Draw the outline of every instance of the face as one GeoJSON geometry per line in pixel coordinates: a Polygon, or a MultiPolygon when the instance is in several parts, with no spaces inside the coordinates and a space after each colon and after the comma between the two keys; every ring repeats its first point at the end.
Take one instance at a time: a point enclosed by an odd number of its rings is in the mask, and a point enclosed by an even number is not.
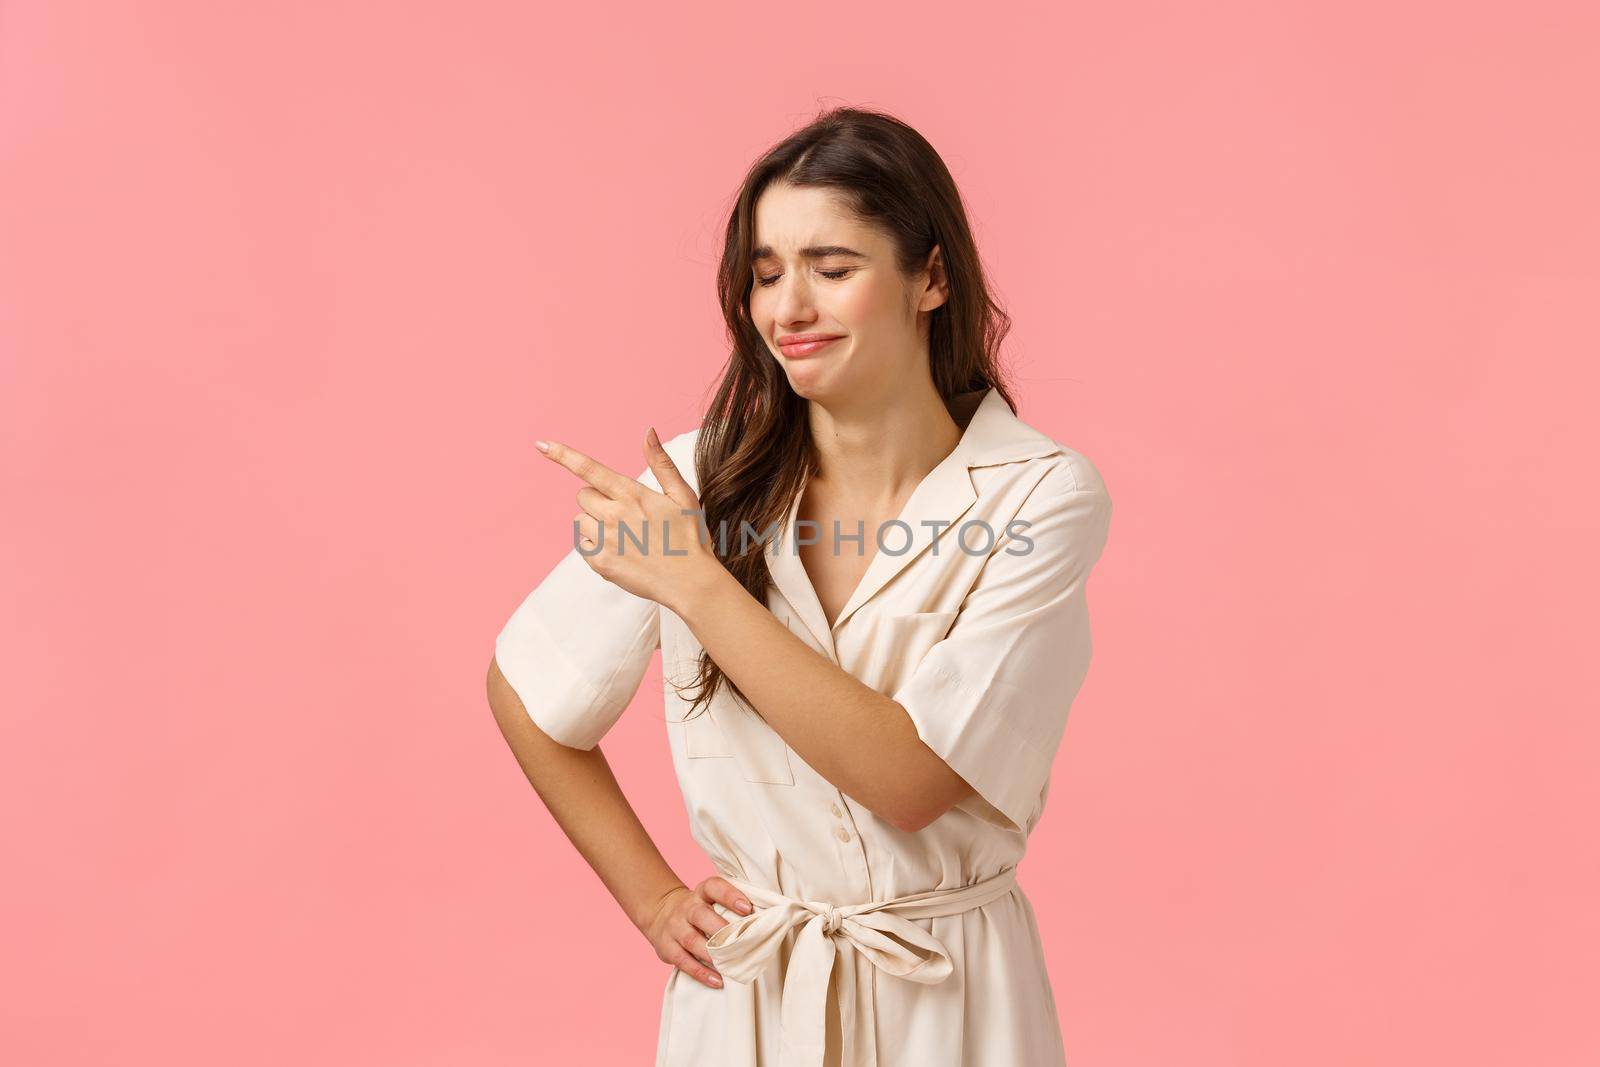
{"type": "Polygon", "coordinates": [[[929,375],[926,319],[947,297],[941,251],[936,247],[923,271],[909,280],[897,270],[892,242],[886,235],[850,217],[833,190],[776,183],[763,192],[756,205],[749,314],[798,395],[814,400],[882,395],[912,374],[929,375]],[[826,343],[791,344],[789,339],[818,334],[826,343]]]}

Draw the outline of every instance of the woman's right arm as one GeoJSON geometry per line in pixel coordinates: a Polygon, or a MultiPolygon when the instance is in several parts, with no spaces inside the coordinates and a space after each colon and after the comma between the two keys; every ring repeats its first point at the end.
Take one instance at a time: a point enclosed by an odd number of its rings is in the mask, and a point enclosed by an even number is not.
{"type": "MultiPolygon", "coordinates": [[[[636,927],[652,942],[661,958],[708,985],[719,986],[721,981],[704,956],[706,932],[688,927],[712,926],[711,932],[726,924],[699,892],[689,889],[673,872],[629,804],[598,745],[589,751],[556,743],[533,722],[520,698],[501,672],[497,660],[491,659],[487,680],[488,699],[498,726],[530,783],[576,849],[591,866],[636,927]],[[682,944],[685,939],[695,948],[692,953],[682,944]]],[[[730,908],[738,892],[719,878],[702,883],[702,890],[730,908]]]]}

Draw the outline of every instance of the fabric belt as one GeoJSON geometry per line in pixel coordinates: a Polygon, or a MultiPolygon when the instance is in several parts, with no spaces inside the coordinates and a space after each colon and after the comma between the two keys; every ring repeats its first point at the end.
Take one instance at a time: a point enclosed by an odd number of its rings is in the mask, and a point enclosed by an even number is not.
{"type": "Polygon", "coordinates": [[[793,928],[801,928],[785,972],[781,1001],[781,1048],[779,1067],[825,1067],[827,995],[837,956],[842,958],[837,989],[843,1067],[877,1067],[872,966],[891,976],[923,984],[940,983],[953,972],[953,962],[944,945],[910,920],[958,914],[1005,896],[1017,882],[1014,865],[993,877],[968,886],[919,893],[890,900],[844,905],[794,899],[739,879],[723,877],[752,901],[753,913],[736,917],[708,938],[708,951],[716,968],[723,976],[745,983],[753,981],[793,928]]]}

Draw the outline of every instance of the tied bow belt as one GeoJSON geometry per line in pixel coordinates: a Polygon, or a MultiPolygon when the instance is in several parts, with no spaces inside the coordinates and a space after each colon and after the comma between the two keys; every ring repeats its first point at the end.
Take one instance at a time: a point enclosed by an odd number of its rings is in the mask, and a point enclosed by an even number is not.
{"type": "Polygon", "coordinates": [[[995,876],[971,885],[904,896],[893,900],[844,905],[794,899],[736,878],[724,878],[752,900],[753,912],[735,918],[708,938],[708,952],[719,973],[741,982],[752,982],[792,928],[800,928],[784,978],[781,1002],[782,1048],[779,1067],[823,1067],[825,1058],[827,994],[837,955],[844,957],[837,987],[843,1067],[875,1067],[877,1061],[870,966],[895,977],[923,984],[940,983],[954,971],[946,946],[909,920],[953,915],[988,903],[1008,894],[1017,881],[1014,866],[995,876]]]}

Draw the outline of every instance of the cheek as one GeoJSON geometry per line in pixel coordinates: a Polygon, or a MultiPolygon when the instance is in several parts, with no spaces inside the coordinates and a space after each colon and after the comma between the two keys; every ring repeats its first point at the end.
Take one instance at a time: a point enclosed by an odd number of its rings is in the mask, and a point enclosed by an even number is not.
{"type": "Polygon", "coordinates": [[[772,314],[771,303],[766,293],[761,288],[757,287],[752,289],[747,301],[747,306],[750,318],[763,332],[767,332],[766,327],[772,322],[772,314]]]}
{"type": "Polygon", "coordinates": [[[832,302],[832,308],[840,320],[865,330],[876,324],[897,320],[899,316],[899,293],[891,287],[879,284],[864,284],[842,288],[835,296],[832,302]]]}

